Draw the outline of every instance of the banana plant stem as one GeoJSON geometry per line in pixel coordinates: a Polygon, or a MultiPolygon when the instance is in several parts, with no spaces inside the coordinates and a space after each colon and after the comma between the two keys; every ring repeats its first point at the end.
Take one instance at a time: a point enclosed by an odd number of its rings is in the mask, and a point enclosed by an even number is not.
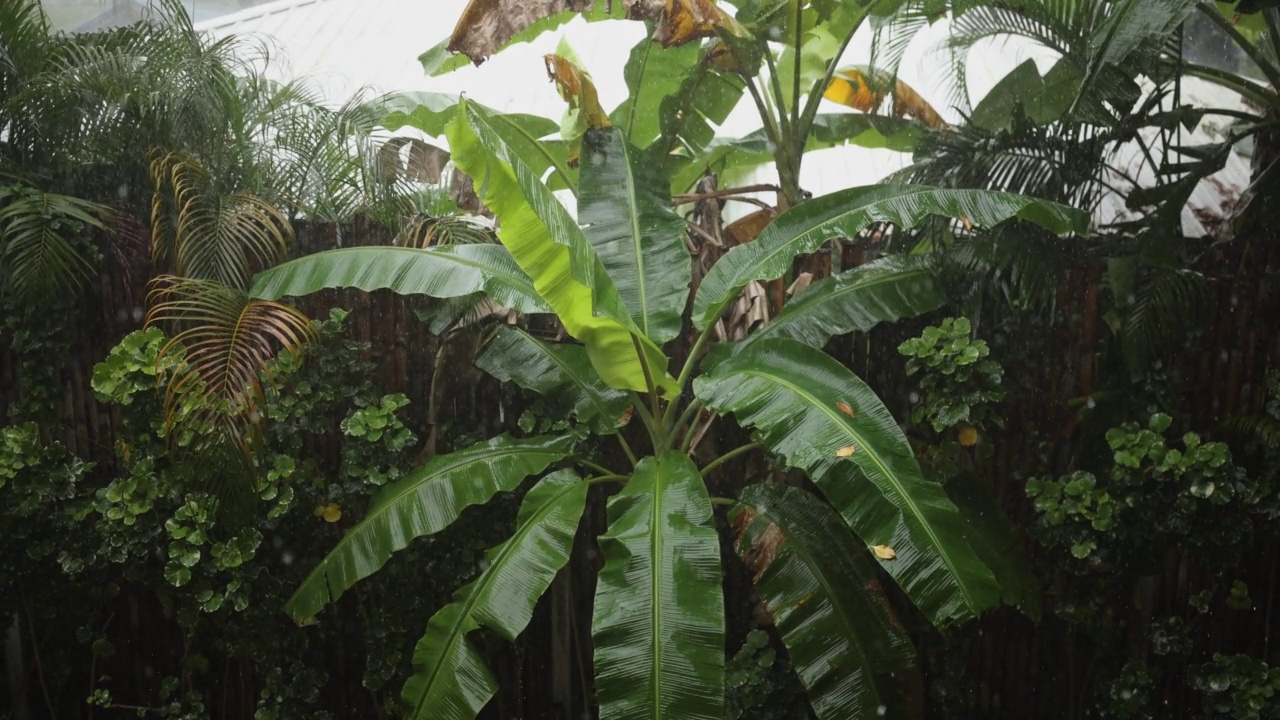
{"type": "Polygon", "coordinates": [[[663,446],[660,440],[662,436],[662,429],[651,411],[644,402],[639,393],[631,392],[633,408],[634,407],[649,435],[652,445],[655,450],[663,446]]]}
{"type": "Polygon", "coordinates": [[[596,476],[587,480],[588,485],[595,485],[607,482],[622,482],[627,480],[629,476],[613,474],[608,475],[596,476]]]}
{"type": "Polygon", "coordinates": [[[718,497],[711,497],[710,501],[713,505],[728,506],[736,505],[736,501],[730,498],[718,497]]]}
{"type": "Polygon", "coordinates": [[[752,442],[729,451],[723,454],[709,463],[702,469],[700,474],[705,478],[709,473],[725,463],[741,455],[758,449],[761,445],[757,442],[752,442]]]}
{"type": "Polygon", "coordinates": [[[574,461],[581,465],[606,475],[614,475],[618,473],[602,465],[581,457],[575,457],[574,461]]]}
{"type": "Polygon", "coordinates": [[[615,436],[621,448],[633,467],[639,462],[636,455],[623,435],[621,431],[615,433],[615,436]]]}
{"type": "Polygon", "coordinates": [[[696,418],[698,412],[702,407],[702,402],[695,398],[685,409],[673,425],[668,428],[668,443],[676,437],[684,427],[687,422],[690,422],[691,418],[696,418]]]}

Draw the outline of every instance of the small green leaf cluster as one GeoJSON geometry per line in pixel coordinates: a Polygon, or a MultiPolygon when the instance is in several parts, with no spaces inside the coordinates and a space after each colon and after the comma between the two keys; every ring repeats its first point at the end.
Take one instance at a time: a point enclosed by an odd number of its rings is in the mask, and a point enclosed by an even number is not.
{"type": "Polygon", "coordinates": [[[407,428],[397,413],[409,404],[408,398],[402,394],[386,395],[376,402],[367,404],[357,400],[359,407],[344,419],[341,424],[342,433],[355,441],[344,446],[342,469],[344,477],[378,487],[402,477],[398,466],[380,467],[380,459],[401,457],[417,440],[416,435],[407,428]]]}
{"type": "Polygon", "coordinates": [[[990,350],[985,341],[971,337],[972,327],[967,317],[945,319],[940,325],[927,327],[920,336],[904,341],[897,351],[907,358],[906,371],[908,376],[919,375],[920,395],[912,411],[912,422],[929,423],[936,432],[965,423],[979,426],[989,420],[999,425],[999,418],[982,406],[1002,401],[1005,393],[1002,383],[1003,370],[999,363],[989,358],[990,350]]]}
{"type": "Polygon", "coordinates": [[[1119,677],[1108,684],[1106,697],[1103,703],[1103,716],[1120,720],[1154,720],[1150,711],[1152,691],[1155,687],[1155,678],[1144,664],[1137,662],[1128,662],[1124,666],[1119,677]]]}
{"type": "Polygon", "coordinates": [[[1212,661],[1192,670],[1190,685],[1204,694],[1204,709],[1207,718],[1231,718],[1235,720],[1273,720],[1280,717],[1280,669],[1272,668],[1264,661],[1244,655],[1225,655],[1215,652],[1212,661]]]}
{"type": "Polygon", "coordinates": [[[1269,516],[1275,499],[1269,484],[1252,478],[1232,463],[1230,451],[1222,442],[1203,442],[1197,433],[1184,433],[1179,447],[1168,440],[1172,417],[1156,412],[1144,428],[1130,422],[1107,431],[1106,439],[1111,451],[1112,467],[1105,476],[1079,470],[1061,478],[1030,478],[1025,493],[1035,501],[1039,527],[1047,544],[1069,549],[1072,556],[1094,570],[1132,561],[1142,564],[1155,560],[1172,541],[1203,559],[1234,557],[1251,535],[1253,518],[1269,516]]]}
{"type": "Polygon", "coordinates": [[[11,582],[17,582],[19,568],[26,560],[42,560],[71,545],[65,538],[48,532],[50,527],[65,533],[75,522],[71,504],[91,466],[70,453],[60,443],[43,441],[37,424],[29,422],[0,428],[0,505],[4,510],[4,522],[7,541],[0,553],[0,597],[11,582]]]}
{"type": "Polygon", "coordinates": [[[780,656],[766,631],[756,629],[749,632],[741,648],[725,665],[726,704],[725,720],[803,720],[811,717],[803,690],[785,656],[780,656]]]}

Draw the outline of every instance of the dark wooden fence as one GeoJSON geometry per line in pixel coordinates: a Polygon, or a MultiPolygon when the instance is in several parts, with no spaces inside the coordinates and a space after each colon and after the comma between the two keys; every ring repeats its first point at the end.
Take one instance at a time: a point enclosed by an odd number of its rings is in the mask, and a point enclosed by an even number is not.
{"type": "MultiPolygon", "coordinates": [[[[967,695],[955,704],[974,718],[1083,718],[1090,701],[1080,694],[1110,668],[1101,666],[1092,641],[1063,622],[1048,618],[1035,623],[1010,610],[988,614],[950,646],[934,635],[921,640],[927,681],[947,674],[967,695]]],[[[1077,439],[1079,409],[1068,401],[1095,393],[1109,331],[1102,317],[1107,291],[1102,262],[1083,258],[1061,266],[1056,300],[1045,354],[1011,370],[1005,380],[1013,390],[1004,409],[1008,429],[990,436],[996,450],[994,482],[1005,510],[1024,528],[1032,517],[1022,486],[1022,469],[1039,466],[1036,434],[1020,430],[1029,427],[1051,430],[1058,439],[1055,456],[1066,462],[1077,439]]],[[[1280,368],[1280,294],[1274,279],[1280,256],[1266,243],[1246,263],[1229,243],[1209,265],[1218,279],[1219,302],[1200,346],[1181,348],[1166,359],[1177,371],[1188,414],[1185,425],[1211,435],[1221,419],[1236,413],[1261,413],[1266,400],[1263,379],[1267,368],[1280,368]]],[[[588,710],[590,645],[579,629],[589,626],[594,562],[581,552],[573,567],[559,578],[522,641],[522,648],[496,669],[506,689],[486,713],[493,718],[581,718],[588,710]]],[[[59,438],[73,453],[96,464],[97,481],[106,482],[115,471],[113,413],[95,400],[89,384],[93,367],[124,334],[141,326],[146,311],[146,282],[152,272],[144,248],[108,256],[102,276],[81,306],[74,330],[74,351],[58,371],[63,393],[59,438]]],[[[403,392],[413,400],[415,431],[428,432],[427,399],[439,345],[404,300],[389,293],[330,292],[304,299],[301,306],[314,317],[322,317],[332,306],[350,309],[349,332],[369,344],[384,392],[403,392]]],[[[1271,541],[1260,545],[1246,572],[1257,610],[1210,617],[1201,628],[1213,636],[1212,645],[1235,652],[1272,653],[1277,547],[1271,541]]],[[[945,313],[836,342],[832,349],[881,392],[893,411],[904,414],[910,404],[896,344],[945,313]]],[[[1186,612],[1188,598],[1203,580],[1179,558],[1173,555],[1163,573],[1146,581],[1141,592],[1114,597],[1109,610],[1136,628],[1155,615],[1186,612]]],[[[359,223],[344,227],[302,225],[298,232],[297,253],[304,254],[331,247],[386,243],[387,234],[375,226],[359,223]]],[[[472,414],[477,425],[493,405],[463,387],[459,397],[472,393],[470,402],[450,401],[440,413],[472,414]]],[[[585,548],[603,527],[603,504],[595,498],[579,541],[585,548]]],[[[18,387],[16,358],[0,356],[5,402],[11,402],[18,387]]],[[[750,612],[741,578],[730,583],[731,618],[750,612]]],[[[1172,683],[1165,689],[1170,718],[1184,716],[1181,691],[1172,683]]],[[[946,700],[932,705],[931,715],[943,716],[946,700]]],[[[445,382],[462,386],[467,380],[451,377],[445,382]]]]}

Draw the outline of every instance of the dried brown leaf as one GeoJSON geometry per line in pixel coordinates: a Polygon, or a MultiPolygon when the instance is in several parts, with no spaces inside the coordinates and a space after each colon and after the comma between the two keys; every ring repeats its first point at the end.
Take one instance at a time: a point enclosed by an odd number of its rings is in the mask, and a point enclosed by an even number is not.
{"type": "Polygon", "coordinates": [[[460,17],[447,48],[452,52],[465,54],[477,65],[499,50],[517,33],[538,21],[567,10],[580,11],[590,8],[595,0],[471,0],[460,17]]]}

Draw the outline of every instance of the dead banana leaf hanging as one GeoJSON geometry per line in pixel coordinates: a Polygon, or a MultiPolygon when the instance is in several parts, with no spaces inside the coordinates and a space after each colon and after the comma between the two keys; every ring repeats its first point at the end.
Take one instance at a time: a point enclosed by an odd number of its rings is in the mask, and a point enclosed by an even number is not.
{"type": "Polygon", "coordinates": [[[562,97],[570,106],[562,125],[561,132],[562,140],[568,144],[568,163],[570,167],[578,167],[582,139],[588,130],[611,127],[611,120],[600,104],[596,89],[589,75],[569,60],[557,54],[549,54],[543,57],[550,80],[555,82],[562,97]]]}
{"type": "Polygon", "coordinates": [[[637,19],[657,19],[657,25],[652,39],[666,47],[680,45],[694,40],[718,37],[723,30],[741,37],[746,33],[735,19],[717,6],[714,0],[669,0],[655,2],[651,0],[641,0],[630,4],[629,15],[637,19]]]}
{"type": "Polygon", "coordinates": [[[448,51],[467,55],[477,65],[502,48],[511,37],[538,21],[564,11],[582,11],[590,8],[596,0],[471,0],[460,17],[448,44],[448,51]]]}

